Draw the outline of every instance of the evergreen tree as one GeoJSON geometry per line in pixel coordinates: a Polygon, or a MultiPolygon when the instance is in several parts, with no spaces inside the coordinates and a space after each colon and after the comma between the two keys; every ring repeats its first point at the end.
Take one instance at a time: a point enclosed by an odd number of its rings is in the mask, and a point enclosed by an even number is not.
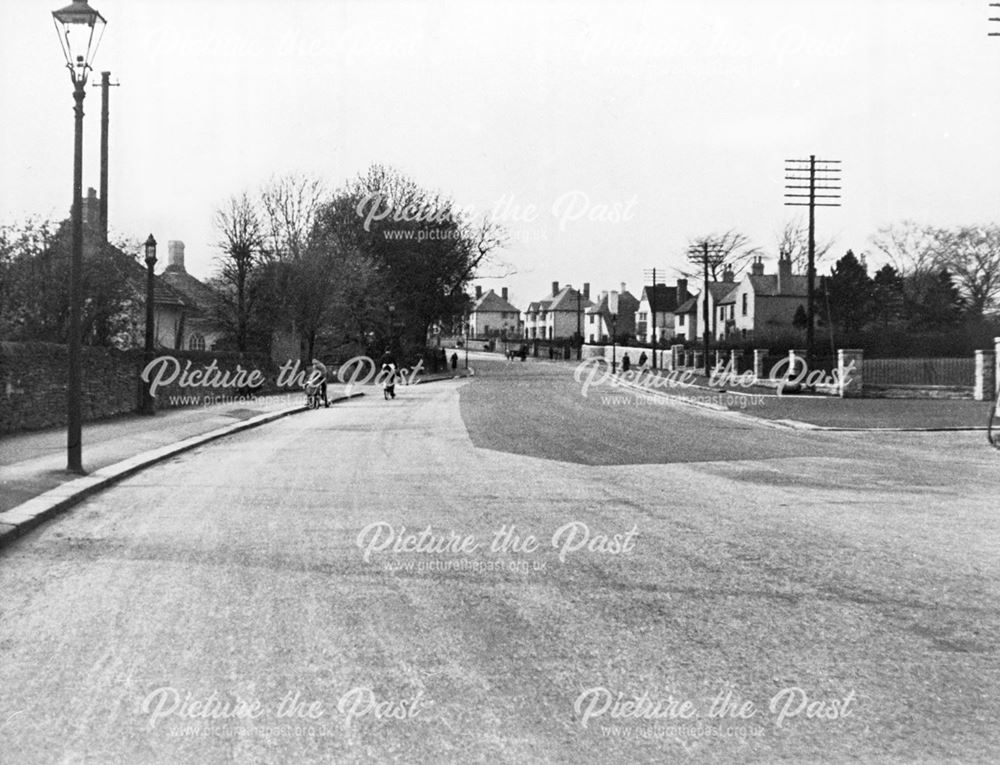
{"type": "Polygon", "coordinates": [[[871,319],[873,300],[873,283],[867,272],[866,266],[857,259],[852,250],[848,250],[846,254],[836,262],[826,282],[829,298],[830,318],[836,327],[847,334],[859,331],[871,319]]]}
{"type": "Polygon", "coordinates": [[[893,266],[887,264],[878,271],[873,278],[872,303],[872,317],[885,327],[902,319],[904,315],[904,279],[893,266]]]}

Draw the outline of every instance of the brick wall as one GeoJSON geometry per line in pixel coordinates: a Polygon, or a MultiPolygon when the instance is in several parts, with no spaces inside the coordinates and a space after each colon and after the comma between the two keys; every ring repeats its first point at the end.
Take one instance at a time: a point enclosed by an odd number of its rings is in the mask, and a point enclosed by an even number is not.
{"type": "MultiPolygon", "coordinates": [[[[56,344],[0,342],[0,434],[65,425],[67,418],[67,387],[68,347],[56,344]]],[[[141,398],[139,375],[144,365],[143,351],[84,346],[82,350],[83,397],[82,414],[84,421],[92,421],[137,411],[141,398]]],[[[266,380],[265,392],[274,388],[278,368],[264,355],[183,351],[169,351],[183,367],[190,360],[192,369],[202,368],[215,360],[221,370],[235,370],[238,363],[245,369],[260,369],[266,380]]],[[[176,382],[161,388],[157,396],[157,408],[170,408],[170,396],[185,395],[193,397],[216,396],[236,393],[232,388],[183,388],[176,382]]]]}

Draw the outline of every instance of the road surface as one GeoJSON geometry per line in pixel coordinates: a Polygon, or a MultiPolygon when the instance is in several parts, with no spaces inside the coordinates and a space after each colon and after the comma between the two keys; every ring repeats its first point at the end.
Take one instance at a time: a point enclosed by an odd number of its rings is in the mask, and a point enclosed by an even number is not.
{"type": "Polygon", "coordinates": [[[978,433],[840,433],[791,431],[671,402],[654,403],[617,389],[581,391],[568,365],[477,361],[476,379],[400,388],[395,402],[374,395],[288,418],[205,446],[123,481],[0,552],[0,760],[13,763],[628,762],[991,762],[1000,757],[999,459],[978,433]]]}

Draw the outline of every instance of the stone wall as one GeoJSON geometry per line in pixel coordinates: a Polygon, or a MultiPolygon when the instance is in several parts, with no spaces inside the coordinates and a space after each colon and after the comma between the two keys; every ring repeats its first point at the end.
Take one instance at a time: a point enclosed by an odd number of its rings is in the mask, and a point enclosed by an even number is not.
{"type": "MultiPolygon", "coordinates": [[[[67,389],[68,347],[56,344],[0,342],[0,434],[65,425],[67,418],[67,389]]],[[[140,374],[144,364],[144,352],[135,350],[121,351],[111,348],[84,346],[82,350],[82,416],[85,423],[137,411],[141,400],[140,374]]],[[[170,351],[183,369],[189,360],[192,369],[203,368],[214,360],[220,370],[234,371],[238,363],[245,369],[260,369],[267,382],[263,392],[275,389],[277,368],[268,357],[249,354],[170,351]]],[[[183,388],[177,380],[159,391],[156,399],[157,409],[197,404],[205,396],[236,395],[235,388],[183,388]]]]}

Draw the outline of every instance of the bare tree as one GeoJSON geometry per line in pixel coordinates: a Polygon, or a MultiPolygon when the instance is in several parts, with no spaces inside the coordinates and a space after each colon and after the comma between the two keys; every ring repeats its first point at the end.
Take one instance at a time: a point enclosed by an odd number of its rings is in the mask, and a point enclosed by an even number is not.
{"type": "Polygon", "coordinates": [[[215,224],[221,236],[218,246],[223,252],[221,263],[221,281],[235,292],[235,322],[237,348],[241,351],[247,351],[248,326],[251,307],[248,286],[250,275],[260,263],[264,246],[264,232],[260,214],[246,193],[230,197],[223,207],[216,211],[215,224]]]}
{"type": "Polygon", "coordinates": [[[874,248],[888,259],[889,263],[902,275],[917,276],[934,273],[940,269],[939,257],[940,245],[937,230],[929,226],[921,226],[914,221],[904,220],[903,222],[879,229],[877,233],[870,238],[874,248]]]}
{"type": "MultiPolygon", "coordinates": [[[[780,257],[788,257],[792,263],[793,272],[805,273],[808,267],[808,226],[803,224],[801,220],[787,222],[777,237],[777,246],[780,257]]],[[[814,264],[819,264],[831,250],[834,244],[834,240],[831,239],[815,243],[814,256],[814,264]]]]}
{"type": "Polygon", "coordinates": [[[980,317],[989,308],[996,306],[1000,295],[1000,227],[993,224],[986,226],[964,226],[949,230],[940,229],[935,232],[937,247],[937,262],[952,273],[959,288],[966,300],[966,305],[970,315],[980,317]]]}
{"type": "Polygon", "coordinates": [[[316,215],[328,195],[325,185],[321,180],[301,174],[291,174],[279,177],[273,177],[262,190],[260,196],[266,234],[266,253],[269,258],[281,261],[299,259],[306,250],[316,221],[316,215]]]}
{"type": "Polygon", "coordinates": [[[761,252],[760,248],[752,245],[748,236],[732,229],[721,234],[713,234],[689,240],[689,261],[700,269],[703,265],[704,253],[707,246],[708,254],[708,269],[710,278],[714,281],[719,281],[724,271],[730,268],[736,276],[741,272],[754,257],[761,252]]]}

